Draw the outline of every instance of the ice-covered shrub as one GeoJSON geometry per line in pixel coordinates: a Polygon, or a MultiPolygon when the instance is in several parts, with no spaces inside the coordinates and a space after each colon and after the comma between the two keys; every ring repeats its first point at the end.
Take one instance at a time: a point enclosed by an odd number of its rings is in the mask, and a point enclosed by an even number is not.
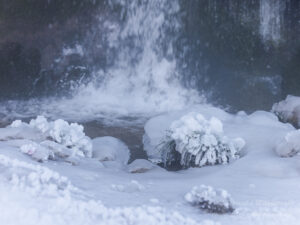
{"type": "Polygon", "coordinates": [[[285,100],[279,102],[274,104],[272,108],[272,112],[276,114],[281,121],[290,123],[299,128],[300,126],[300,97],[288,95],[285,100]]]}
{"type": "Polygon", "coordinates": [[[200,187],[195,186],[192,190],[185,195],[185,200],[194,206],[199,208],[210,213],[217,213],[222,214],[227,213],[231,213],[235,210],[234,209],[231,198],[227,191],[222,189],[215,189],[210,186],[201,185],[200,187]]]}
{"type": "Polygon", "coordinates": [[[83,130],[83,126],[76,123],[72,123],[70,124],[67,122],[63,120],[59,119],[51,123],[51,129],[49,129],[49,136],[56,142],[68,148],[70,148],[77,152],[75,153],[81,156],[91,157],[92,155],[92,144],[90,138],[88,138],[85,134],[83,130]]]}
{"type": "Polygon", "coordinates": [[[275,149],[276,152],[279,156],[284,157],[291,157],[295,155],[300,154],[300,130],[296,130],[294,131],[288,132],[284,138],[278,143],[275,149]]]}
{"type": "Polygon", "coordinates": [[[231,139],[224,135],[222,122],[213,116],[210,120],[206,120],[201,114],[191,113],[184,116],[178,120],[173,122],[162,141],[157,147],[159,152],[161,153],[162,162],[167,169],[176,169],[192,167],[200,167],[208,165],[223,164],[229,163],[230,161],[239,157],[240,150],[244,147],[245,143],[243,139],[239,138],[231,139]]]}
{"type": "MultiPolygon", "coordinates": [[[[39,116],[35,119],[33,119],[28,123],[23,122],[19,120],[14,121],[8,128],[18,130],[19,129],[23,132],[31,132],[31,135],[24,136],[24,139],[28,139],[32,141],[32,143],[26,144],[20,147],[21,151],[31,156],[38,161],[45,161],[48,159],[53,159],[56,157],[63,158],[80,156],[83,157],[92,157],[92,143],[89,137],[86,136],[83,130],[83,126],[76,123],[69,123],[65,121],[60,119],[53,121],[49,122],[44,116],[39,116]]],[[[9,132],[18,134],[17,130],[17,132],[9,132]]],[[[16,137],[17,140],[21,137],[16,137]]]]}

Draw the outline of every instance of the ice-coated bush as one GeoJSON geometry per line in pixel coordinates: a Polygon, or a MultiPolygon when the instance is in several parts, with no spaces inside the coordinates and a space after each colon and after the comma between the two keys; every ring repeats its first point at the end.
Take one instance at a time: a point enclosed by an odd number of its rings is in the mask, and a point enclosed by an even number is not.
{"type": "Polygon", "coordinates": [[[12,129],[22,129],[22,132],[29,132],[33,133],[30,137],[31,143],[23,145],[20,148],[22,152],[32,156],[35,160],[43,162],[50,158],[53,159],[56,157],[63,158],[80,156],[83,157],[92,157],[92,143],[89,137],[86,136],[83,130],[83,126],[76,123],[70,123],[70,124],[66,121],[60,119],[53,121],[49,122],[44,116],[39,116],[35,119],[33,119],[28,123],[23,122],[19,120],[14,121],[9,127],[12,129]],[[35,133],[37,135],[32,135],[35,133]]]}
{"type": "Polygon", "coordinates": [[[161,155],[163,166],[168,169],[178,169],[192,167],[202,167],[207,165],[224,164],[228,163],[232,160],[238,158],[241,150],[245,144],[244,140],[240,138],[231,139],[224,135],[222,122],[213,116],[210,120],[206,120],[201,114],[193,113],[189,113],[178,120],[173,122],[162,141],[157,147],[161,155]]]}
{"type": "Polygon", "coordinates": [[[235,210],[234,209],[231,198],[227,191],[222,189],[214,189],[213,187],[209,186],[202,185],[199,187],[196,186],[192,188],[192,190],[185,195],[185,200],[191,204],[192,205],[210,213],[219,213],[217,214],[231,213],[235,210]]]}
{"type": "Polygon", "coordinates": [[[290,157],[300,154],[300,130],[296,130],[294,131],[288,132],[284,138],[278,143],[275,149],[276,152],[279,156],[284,157],[290,157]]]}

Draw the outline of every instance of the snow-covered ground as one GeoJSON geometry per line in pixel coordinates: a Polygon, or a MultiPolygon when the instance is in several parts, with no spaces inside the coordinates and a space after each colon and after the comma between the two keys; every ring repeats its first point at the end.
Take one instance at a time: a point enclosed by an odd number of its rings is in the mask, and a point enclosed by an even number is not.
{"type": "Polygon", "coordinates": [[[229,225],[238,224],[275,225],[279,224],[298,225],[300,220],[300,156],[296,153],[291,157],[282,157],[278,152],[278,147],[286,140],[286,135],[295,130],[291,125],[280,122],[273,113],[258,111],[250,115],[241,112],[235,115],[228,114],[222,110],[209,106],[203,105],[185,110],[162,114],[151,119],[145,125],[144,146],[147,151],[153,153],[174,121],[191,112],[199,113],[208,120],[213,117],[218,119],[222,124],[222,131],[229,139],[240,138],[244,140],[245,144],[241,151],[239,158],[225,164],[195,168],[171,172],[143,160],[136,161],[131,166],[123,163],[129,159],[127,147],[120,141],[113,138],[90,140],[84,133],[78,124],[70,124],[60,121],[46,122],[41,118],[30,123],[15,122],[11,126],[0,129],[0,224],[10,225],[27,224],[70,224],[74,225],[103,224],[107,225],[130,224],[153,225],[200,224],[209,225],[220,224],[229,225]],[[207,187],[226,190],[231,196],[234,212],[226,214],[213,214],[193,206],[187,199],[194,187],[207,187]],[[50,154],[38,161],[34,156],[32,149],[46,151],[50,154]],[[90,144],[97,153],[92,158],[90,144]],[[29,141],[34,147],[28,147],[29,141]],[[105,154],[101,154],[101,148],[105,154]]]}

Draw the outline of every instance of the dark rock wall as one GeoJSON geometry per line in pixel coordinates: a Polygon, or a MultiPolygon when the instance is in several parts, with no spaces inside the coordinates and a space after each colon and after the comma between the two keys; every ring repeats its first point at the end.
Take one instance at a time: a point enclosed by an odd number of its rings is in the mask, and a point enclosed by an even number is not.
{"type": "MultiPolygon", "coordinates": [[[[210,101],[237,110],[269,109],[272,104],[288,94],[300,95],[300,0],[252,0],[248,1],[240,0],[221,1],[217,0],[178,0],[181,8],[177,15],[181,22],[181,30],[172,41],[175,55],[182,82],[187,88],[195,88],[204,93],[210,101]],[[262,4],[268,1],[280,5],[280,40],[265,39],[262,35],[260,29],[262,22],[262,4]]],[[[37,97],[58,94],[68,94],[68,90],[79,82],[89,82],[92,73],[95,69],[108,67],[113,65],[114,53],[118,49],[111,49],[105,45],[105,31],[101,24],[106,20],[116,20],[121,26],[126,18],[126,3],[124,7],[120,4],[114,4],[122,1],[104,0],[0,0],[0,99],[7,99],[37,97]],[[62,48],[75,46],[79,43],[85,47],[84,55],[72,54],[66,57],[62,57],[62,48]],[[100,44],[101,48],[94,48],[100,44]],[[101,16],[102,22],[98,23],[101,16]]],[[[147,1],[139,1],[139,4],[147,4],[147,1]]]]}

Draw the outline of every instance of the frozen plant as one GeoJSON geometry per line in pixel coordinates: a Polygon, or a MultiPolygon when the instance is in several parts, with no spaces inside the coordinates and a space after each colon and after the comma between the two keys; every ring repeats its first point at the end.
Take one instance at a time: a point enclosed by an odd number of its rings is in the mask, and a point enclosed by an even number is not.
{"type": "MultiPolygon", "coordinates": [[[[36,160],[41,162],[58,157],[60,158],[75,157],[79,156],[84,157],[92,157],[92,143],[89,137],[86,136],[83,129],[83,126],[76,123],[70,123],[70,124],[66,121],[60,119],[53,121],[49,122],[44,116],[39,116],[35,119],[31,119],[30,123],[26,123],[19,120],[14,121],[10,126],[11,129],[22,129],[22,132],[32,133],[32,135],[25,135],[23,139],[28,139],[33,142],[22,146],[21,147],[21,151],[31,156],[36,160]]],[[[18,134],[17,130],[15,133],[18,134]]]]}
{"type": "Polygon", "coordinates": [[[83,126],[76,123],[72,123],[70,124],[63,120],[59,119],[51,123],[51,126],[52,124],[50,131],[49,129],[49,134],[52,139],[56,142],[63,145],[64,146],[73,149],[76,153],[78,155],[82,156],[91,157],[92,155],[92,144],[90,138],[88,138],[85,134],[83,130],[83,126]]]}
{"type": "Polygon", "coordinates": [[[165,168],[170,169],[178,169],[192,167],[202,167],[207,165],[224,164],[228,163],[232,160],[238,158],[241,150],[245,146],[245,141],[240,138],[231,139],[223,134],[223,123],[218,119],[214,117],[207,121],[201,114],[193,113],[189,113],[178,120],[173,122],[160,145],[157,146],[158,150],[161,154],[162,162],[165,168]]]}
{"type": "Polygon", "coordinates": [[[219,213],[217,214],[232,213],[234,210],[231,198],[227,191],[222,189],[214,189],[213,187],[209,186],[202,185],[199,187],[196,186],[192,188],[192,190],[185,195],[185,200],[194,206],[199,208],[210,213],[219,213]]]}
{"type": "Polygon", "coordinates": [[[275,149],[276,152],[279,156],[284,157],[291,157],[296,155],[300,153],[300,130],[293,130],[295,131],[288,132],[284,138],[278,143],[275,149]]]}

